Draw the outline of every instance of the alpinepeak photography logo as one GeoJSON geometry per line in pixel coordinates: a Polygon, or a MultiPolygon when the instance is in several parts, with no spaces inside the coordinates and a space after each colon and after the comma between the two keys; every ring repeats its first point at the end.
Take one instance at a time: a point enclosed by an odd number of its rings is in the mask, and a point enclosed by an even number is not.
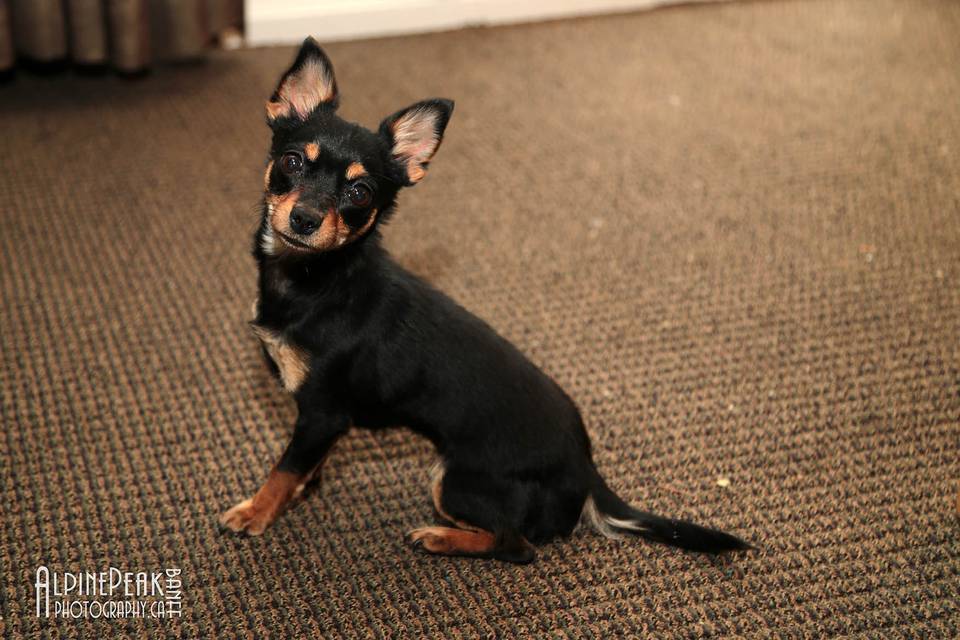
{"type": "Polygon", "coordinates": [[[182,610],[182,587],[181,570],[177,568],[168,568],[161,571],[127,571],[114,567],[99,571],[55,571],[40,565],[35,572],[36,617],[57,619],[98,618],[180,618],[182,610]]]}

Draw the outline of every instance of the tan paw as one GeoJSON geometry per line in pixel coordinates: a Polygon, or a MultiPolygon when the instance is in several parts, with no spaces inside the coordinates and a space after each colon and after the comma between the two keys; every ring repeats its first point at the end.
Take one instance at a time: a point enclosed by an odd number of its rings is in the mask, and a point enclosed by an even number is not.
{"type": "Polygon", "coordinates": [[[274,514],[268,509],[262,507],[258,508],[250,498],[240,502],[222,514],[219,519],[220,524],[235,532],[244,532],[254,536],[262,534],[275,518],[274,514]]]}
{"type": "Polygon", "coordinates": [[[415,529],[408,534],[412,543],[431,553],[437,554],[454,555],[484,556],[492,552],[495,547],[495,538],[491,533],[481,530],[470,531],[446,527],[436,526],[415,529]]]}
{"type": "Polygon", "coordinates": [[[411,531],[408,535],[411,543],[416,546],[419,546],[432,553],[448,553],[452,550],[450,547],[448,538],[445,534],[447,528],[439,527],[422,527],[411,531]]]}

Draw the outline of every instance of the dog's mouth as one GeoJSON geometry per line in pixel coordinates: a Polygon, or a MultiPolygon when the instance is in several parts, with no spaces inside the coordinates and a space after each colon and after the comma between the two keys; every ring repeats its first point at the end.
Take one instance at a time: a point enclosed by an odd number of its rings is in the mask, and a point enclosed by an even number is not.
{"type": "Polygon", "coordinates": [[[277,231],[277,235],[284,244],[292,248],[299,250],[313,250],[313,247],[303,242],[289,236],[281,232],[277,231]]]}

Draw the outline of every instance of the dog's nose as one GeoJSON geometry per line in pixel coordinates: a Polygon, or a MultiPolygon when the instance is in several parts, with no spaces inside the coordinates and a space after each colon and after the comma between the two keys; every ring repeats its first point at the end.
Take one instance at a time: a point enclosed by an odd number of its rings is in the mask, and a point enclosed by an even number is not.
{"type": "Polygon", "coordinates": [[[320,220],[310,214],[297,210],[291,212],[289,220],[291,229],[296,233],[303,236],[307,236],[313,233],[320,225],[320,220]]]}

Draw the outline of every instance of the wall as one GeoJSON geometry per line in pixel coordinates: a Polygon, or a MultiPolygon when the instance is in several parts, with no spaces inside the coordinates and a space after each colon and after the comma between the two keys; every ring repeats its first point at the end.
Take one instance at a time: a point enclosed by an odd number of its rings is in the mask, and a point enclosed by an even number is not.
{"type": "MultiPolygon", "coordinates": [[[[307,35],[313,35],[322,42],[378,36],[453,29],[471,25],[504,24],[603,13],[627,11],[681,3],[679,0],[410,0],[245,0],[245,18],[247,42],[253,46],[297,43],[307,35]]],[[[691,0],[697,2],[718,0],[691,0]]]]}

